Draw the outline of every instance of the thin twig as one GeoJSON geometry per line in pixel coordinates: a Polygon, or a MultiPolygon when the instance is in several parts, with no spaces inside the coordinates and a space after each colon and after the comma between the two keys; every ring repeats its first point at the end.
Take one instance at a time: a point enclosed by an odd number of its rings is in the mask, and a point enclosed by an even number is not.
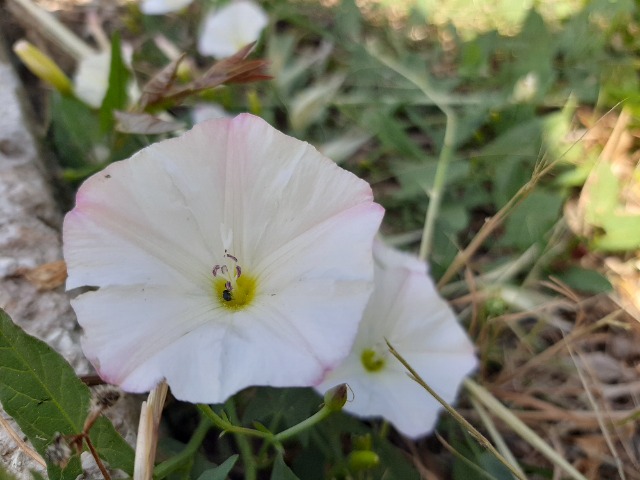
{"type": "Polygon", "coordinates": [[[89,449],[91,454],[93,457],[105,480],[112,480],[108,472],[100,458],[91,441],[88,433],[83,433],[82,435],[89,449]]]}

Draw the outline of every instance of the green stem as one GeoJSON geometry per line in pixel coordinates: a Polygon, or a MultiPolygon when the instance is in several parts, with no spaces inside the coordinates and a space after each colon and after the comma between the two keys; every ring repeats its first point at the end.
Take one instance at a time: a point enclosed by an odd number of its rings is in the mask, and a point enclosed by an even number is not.
{"type": "Polygon", "coordinates": [[[433,246],[433,240],[435,229],[435,223],[438,216],[445,186],[448,167],[453,156],[454,149],[455,133],[457,122],[455,114],[447,108],[443,110],[447,118],[443,144],[438,161],[433,186],[429,194],[429,203],[426,214],[422,239],[419,252],[419,260],[426,261],[432,250],[433,246]]]}
{"type": "Polygon", "coordinates": [[[272,439],[273,434],[268,433],[253,429],[237,426],[225,420],[214,412],[210,406],[205,404],[197,404],[198,408],[202,414],[210,420],[216,427],[225,432],[235,433],[268,439],[272,439]]]}
{"type": "Polygon", "coordinates": [[[332,409],[324,405],[320,410],[310,417],[304,420],[298,424],[291,427],[290,428],[279,433],[274,436],[274,441],[278,443],[282,442],[313,426],[326,418],[336,410],[332,409]]]}
{"type": "MultiPolygon", "coordinates": [[[[257,480],[257,469],[256,460],[247,437],[239,433],[235,433],[234,437],[238,446],[244,467],[245,471],[245,480],[257,480]]],[[[240,424],[239,419],[237,415],[237,411],[233,399],[230,399],[227,404],[227,410],[230,420],[235,424],[240,424]]]]}
{"type": "Polygon", "coordinates": [[[450,106],[448,97],[437,91],[429,82],[427,75],[419,75],[405,67],[392,58],[377,51],[371,45],[367,50],[375,58],[386,66],[400,75],[413,84],[444,113],[446,120],[445,132],[443,142],[438,161],[433,187],[428,193],[430,200],[425,219],[419,257],[422,261],[426,261],[433,247],[433,239],[435,228],[435,223],[438,216],[445,186],[448,167],[453,156],[457,124],[457,119],[454,111],[450,106]]]}
{"type": "Polygon", "coordinates": [[[238,434],[262,438],[277,447],[284,441],[287,440],[318,423],[326,418],[332,413],[336,411],[335,407],[331,408],[325,405],[320,410],[310,417],[295,425],[277,434],[239,426],[235,425],[216,414],[210,406],[203,404],[199,404],[198,407],[202,414],[211,421],[211,423],[223,431],[238,434]]]}
{"type": "Polygon", "coordinates": [[[186,462],[193,457],[204,440],[207,433],[212,426],[212,422],[207,417],[203,416],[198,426],[194,432],[191,438],[185,447],[180,453],[166,461],[161,463],[154,468],[154,478],[161,479],[167,476],[181,467],[186,462]]]}

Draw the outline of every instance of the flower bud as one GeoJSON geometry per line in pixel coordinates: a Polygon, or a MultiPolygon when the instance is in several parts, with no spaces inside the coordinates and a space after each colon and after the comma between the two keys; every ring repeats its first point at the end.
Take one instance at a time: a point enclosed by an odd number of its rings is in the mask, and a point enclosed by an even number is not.
{"type": "Polygon", "coordinates": [[[25,40],[20,40],[14,44],[13,49],[15,53],[29,70],[40,79],[50,84],[59,91],[62,95],[70,95],[72,92],[72,85],[70,80],[51,58],[32,44],[25,40]]]}
{"type": "Polygon", "coordinates": [[[324,403],[327,408],[332,411],[341,411],[346,402],[347,398],[347,385],[344,383],[336,386],[330,389],[325,393],[324,398],[324,403]]]}
{"type": "Polygon", "coordinates": [[[364,435],[359,435],[352,438],[352,448],[355,450],[371,450],[373,445],[372,438],[371,434],[368,433],[364,435]]]}
{"type": "Polygon", "coordinates": [[[358,472],[372,469],[378,466],[380,462],[380,458],[375,452],[368,450],[355,450],[348,455],[348,467],[351,472],[358,472]]]}

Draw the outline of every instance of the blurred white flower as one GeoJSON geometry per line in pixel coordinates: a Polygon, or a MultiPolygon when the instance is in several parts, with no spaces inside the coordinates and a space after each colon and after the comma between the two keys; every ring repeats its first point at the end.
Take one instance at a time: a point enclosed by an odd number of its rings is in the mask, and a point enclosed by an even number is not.
{"type": "Polygon", "coordinates": [[[519,103],[525,103],[530,101],[534,98],[538,91],[540,82],[537,73],[533,72],[529,72],[528,74],[518,79],[514,86],[512,97],[512,101],[519,103]]]}
{"type": "Polygon", "coordinates": [[[159,15],[180,10],[189,5],[194,0],[142,0],[141,10],[144,14],[151,15],[159,15]]]}
{"type": "Polygon", "coordinates": [[[347,383],[353,392],[353,399],[345,404],[344,410],[361,417],[383,416],[407,437],[416,438],[431,432],[437,420],[440,404],[415,382],[409,378],[403,365],[389,352],[385,339],[396,349],[433,389],[449,403],[454,401],[461,382],[477,365],[474,347],[447,304],[438,294],[432,281],[427,275],[425,264],[412,256],[394,250],[377,241],[374,245],[375,275],[375,288],[367,306],[351,353],[340,366],[328,374],[317,390],[322,393],[337,384],[347,383]]]}
{"type": "Polygon", "coordinates": [[[87,180],[78,191],[75,208],[64,218],[64,253],[68,268],[67,289],[90,285],[98,289],[77,296],[72,303],[84,332],[83,349],[104,380],[131,392],[148,391],[164,378],[177,398],[193,402],[219,403],[249,385],[314,386],[348,354],[373,285],[372,242],[382,216],[382,208],[373,202],[369,185],[333,163],[307,144],[282,134],[257,117],[245,113],[236,118],[203,122],[182,136],[151,145],[129,159],[114,163],[87,180]]]}
{"type": "Polygon", "coordinates": [[[198,124],[207,120],[227,118],[233,117],[224,108],[217,104],[207,103],[197,103],[192,107],[191,116],[194,124],[198,124]]]}
{"type": "Polygon", "coordinates": [[[100,53],[89,55],[81,59],[78,65],[74,78],[74,94],[81,100],[92,107],[96,108],[100,107],[108,88],[111,57],[110,51],[102,51],[100,53]]]}
{"type": "MultiPolygon", "coordinates": [[[[104,50],[97,53],[87,55],[81,58],[77,66],[73,81],[74,85],[74,95],[88,105],[94,108],[98,108],[101,106],[109,86],[109,82],[111,63],[111,50],[104,50]]],[[[135,81],[131,79],[127,86],[127,94],[130,101],[135,101],[140,95],[140,91],[135,81]]],[[[130,68],[133,50],[130,44],[122,44],[122,55],[125,65],[130,68]]]]}
{"type": "Polygon", "coordinates": [[[218,10],[209,13],[205,19],[203,27],[198,43],[198,50],[201,54],[220,58],[229,57],[246,45],[257,40],[268,23],[268,17],[260,6],[248,0],[239,0],[229,4],[218,10]]]}

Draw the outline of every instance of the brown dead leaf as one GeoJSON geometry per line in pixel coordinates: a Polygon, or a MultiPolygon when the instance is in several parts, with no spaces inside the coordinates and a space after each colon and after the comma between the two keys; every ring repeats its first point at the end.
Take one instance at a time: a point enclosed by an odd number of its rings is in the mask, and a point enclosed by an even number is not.
{"type": "Polygon", "coordinates": [[[246,46],[232,56],[221,60],[217,62],[199,78],[184,87],[171,89],[155,99],[153,102],[148,102],[147,107],[169,102],[175,105],[180,103],[186,98],[197,93],[223,85],[238,83],[247,83],[265,80],[272,78],[265,72],[268,65],[268,60],[247,60],[246,58],[251,51],[255,42],[246,46]]]}
{"type": "Polygon", "coordinates": [[[185,59],[185,54],[182,54],[171,62],[150,79],[143,88],[139,103],[139,108],[144,111],[148,105],[152,105],[160,102],[169,91],[175,82],[180,64],[185,59]]]}
{"type": "Polygon", "coordinates": [[[26,279],[40,290],[51,290],[63,285],[67,277],[66,263],[62,260],[61,260],[41,265],[33,269],[23,271],[21,273],[26,279]]]}

